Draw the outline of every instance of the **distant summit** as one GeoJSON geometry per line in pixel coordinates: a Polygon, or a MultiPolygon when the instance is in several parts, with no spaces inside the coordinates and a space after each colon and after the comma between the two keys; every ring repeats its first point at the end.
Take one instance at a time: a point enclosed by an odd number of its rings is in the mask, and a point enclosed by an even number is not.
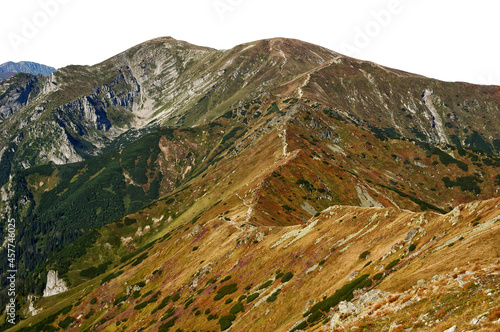
{"type": "Polygon", "coordinates": [[[54,67],[50,67],[45,65],[33,62],[23,61],[17,63],[9,61],[0,65],[0,79],[6,79],[16,74],[21,72],[23,73],[27,73],[35,75],[40,74],[45,75],[49,75],[56,70],[54,67]]]}

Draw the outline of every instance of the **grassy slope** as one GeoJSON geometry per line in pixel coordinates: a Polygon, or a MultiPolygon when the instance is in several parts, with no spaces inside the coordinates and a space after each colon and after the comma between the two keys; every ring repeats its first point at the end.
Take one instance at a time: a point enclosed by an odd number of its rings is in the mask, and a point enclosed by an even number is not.
{"type": "MultiPolygon", "coordinates": [[[[220,119],[221,125],[235,126],[245,119],[252,124],[244,135],[224,149],[220,160],[207,158],[213,162],[182,186],[148,207],[102,229],[101,236],[87,254],[73,264],[75,285],[80,270],[108,261],[114,262],[108,270],[90,283],[96,285],[105,275],[122,270],[126,272],[84,296],[80,305],[72,309],[69,316],[85,315],[92,309],[95,314],[86,319],[80,318],[73,326],[73,330],[83,330],[93,324],[101,325],[99,330],[137,330],[142,327],[154,330],[177,315],[176,327],[184,329],[217,328],[219,319],[207,320],[206,310],[219,317],[226,315],[240,296],[258,292],[260,297],[248,304],[243,299],[245,313],[237,315],[233,325],[238,329],[286,330],[299,320],[308,300],[320,301],[323,295],[329,296],[347,282],[347,277],[355,270],[374,275],[380,267],[405,254],[403,246],[387,257],[380,259],[414,227],[425,227],[412,242],[418,242],[418,254],[406,256],[396,268],[398,272],[389,275],[378,287],[393,292],[401,292],[420,280],[475,260],[481,266],[495,260],[496,244],[485,240],[498,232],[497,224],[488,225],[481,234],[480,225],[498,216],[498,201],[488,201],[473,209],[463,209],[454,226],[451,213],[445,216],[430,212],[413,212],[392,208],[373,208],[339,207],[323,210],[336,203],[360,205],[354,185],[363,183],[368,191],[378,183],[389,186],[391,180],[399,179],[398,191],[410,193],[417,180],[422,181],[417,192],[435,205],[474,200],[476,195],[456,187],[446,189],[436,185],[436,176],[466,173],[455,164],[443,165],[438,156],[407,141],[377,139],[370,132],[325,112],[298,105],[287,110],[289,103],[278,104],[284,118],[274,120],[275,126],[268,127],[269,121],[279,113],[265,113],[273,110],[271,100],[259,104],[264,114],[256,117],[257,112],[238,118],[235,112],[220,119]],[[212,300],[228,274],[232,278],[223,284],[236,283],[238,290],[219,301],[212,300]],[[146,280],[150,282],[139,292],[145,298],[125,296],[127,287],[146,280]],[[295,275],[287,284],[277,280],[259,291],[260,285],[284,272],[291,272],[295,275]],[[173,296],[178,291],[181,299],[151,313],[167,295],[173,296]],[[445,246],[435,253],[431,250],[468,231],[472,231],[452,247],[445,246]],[[300,207],[305,200],[323,214],[313,218],[300,207]],[[322,138],[326,127],[333,128],[340,141],[322,138]],[[281,287],[274,302],[258,302],[281,287]],[[358,257],[365,250],[370,251],[370,266],[358,257]],[[174,316],[160,320],[168,309],[177,307],[174,316]],[[402,162],[406,160],[414,162],[417,157],[426,168],[402,162]],[[467,242],[474,250],[464,256],[462,248],[467,242]],[[138,249],[137,254],[121,262],[119,258],[138,249]],[[283,156],[283,135],[286,135],[288,155],[283,156]],[[327,186],[333,199],[323,202],[319,196],[328,194],[327,186]],[[149,300],[143,309],[134,310],[134,306],[149,300]],[[286,112],[297,112],[285,124],[286,112]],[[342,150],[328,148],[326,144],[337,144],[342,150]],[[151,296],[158,291],[162,293],[156,300],[151,296]],[[233,303],[223,304],[226,298],[233,298],[233,303]],[[206,283],[213,278],[219,279],[215,284],[206,283]],[[100,300],[94,304],[89,303],[94,297],[100,300]],[[307,219],[307,225],[284,226],[303,223],[307,219]],[[437,194],[426,188],[436,187],[437,194]],[[287,245],[295,238],[306,235],[287,245]],[[260,167],[254,167],[257,159],[260,167]]],[[[412,200],[379,186],[369,192],[382,203],[420,210],[412,200]]],[[[494,177],[495,169],[471,164],[469,158],[494,158],[472,152],[460,156],[455,149],[456,158],[471,165],[467,172],[475,172],[475,166],[487,177],[494,177]]],[[[480,184],[484,199],[494,194],[494,186],[485,181],[480,184]]],[[[19,327],[37,321],[58,310],[53,308],[22,323],[19,327]]],[[[36,305],[47,309],[50,298],[42,300],[36,305]]],[[[224,136],[232,132],[226,129],[217,142],[225,144],[224,136]]],[[[216,146],[208,156],[218,157],[216,146]]]]}

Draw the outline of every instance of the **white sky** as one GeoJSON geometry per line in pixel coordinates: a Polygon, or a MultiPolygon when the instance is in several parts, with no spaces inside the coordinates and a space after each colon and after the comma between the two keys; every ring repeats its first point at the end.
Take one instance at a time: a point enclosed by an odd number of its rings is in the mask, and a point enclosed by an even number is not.
{"type": "Polygon", "coordinates": [[[239,44],[265,38],[278,37],[296,38],[323,46],[335,51],[395,68],[447,81],[465,81],[475,83],[500,85],[500,0],[301,0],[134,0],[2,0],[0,6],[0,63],[8,61],[34,61],[59,68],[71,64],[91,65],[102,61],[137,44],[156,37],[169,36],[196,44],[221,49],[227,49],[239,44]]]}

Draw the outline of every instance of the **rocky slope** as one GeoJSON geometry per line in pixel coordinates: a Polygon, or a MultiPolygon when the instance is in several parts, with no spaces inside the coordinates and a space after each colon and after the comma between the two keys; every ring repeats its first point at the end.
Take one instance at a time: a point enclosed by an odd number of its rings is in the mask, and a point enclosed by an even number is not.
{"type": "Polygon", "coordinates": [[[196,218],[191,218],[193,210],[172,222],[172,213],[163,214],[165,202],[131,217],[137,221],[124,227],[118,223],[111,225],[103,238],[98,240],[87,259],[100,252],[104,262],[113,251],[111,237],[121,234],[121,247],[140,248],[126,256],[105,274],[90,281],[85,281],[70,292],[37,301],[35,306],[46,312],[19,323],[18,330],[43,330],[51,324],[73,331],[146,330],[150,331],[185,330],[262,330],[277,331],[346,329],[351,326],[370,331],[414,329],[440,332],[455,325],[462,329],[498,326],[498,262],[499,201],[496,199],[459,206],[450,214],[418,213],[390,208],[369,208],[333,206],[325,210],[302,226],[273,227],[244,225],[246,210],[242,204],[226,213],[223,203],[196,218]],[[147,237],[154,241],[144,247],[147,237]]]}
{"type": "MultiPolygon", "coordinates": [[[[168,324],[184,330],[212,329],[256,330],[327,329],[362,324],[376,330],[394,323],[379,319],[382,312],[399,317],[398,326],[409,327],[427,323],[429,330],[436,330],[460,319],[472,319],[496,307],[484,303],[478,290],[474,309],[466,312],[440,314],[435,319],[427,302],[441,301],[438,293],[424,292],[422,279],[429,280],[436,274],[449,278],[455,267],[466,283],[474,266],[474,278],[491,286],[482,286],[481,291],[491,290],[497,281],[487,279],[487,272],[498,265],[498,249],[495,239],[500,212],[498,199],[487,200],[498,192],[496,157],[474,151],[448,147],[446,151],[417,142],[375,136],[366,128],[351,122],[347,116],[298,100],[260,100],[240,109],[235,109],[212,122],[194,129],[180,128],[167,135],[161,131],[154,142],[161,151],[154,164],[166,166],[165,175],[175,160],[183,160],[190,153],[177,144],[184,141],[194,148],[207,139],[213,143],[210,154],[204,157],[198,155],[176,174],[186,174],[186,181],[169,186],[170,181],[162,182],[165,196],[146,207],[100,229],[97,237],[86,238],[75,247],[62,249],[51,267],[63,270],[72,290],[34,303],[43,312],[20,323],[19,328],[32,324],[35,331],[53,324],[73,330],[167,330],[168,324]],[[407,307],[410,295],[416,309],[427,318],[418,320],[399,315],[398,305],[407,307]],[[471,175],[477,180],[467,185],[445,185],[446,181],[458,181],[471,175]],[[336,292],[344,286],[355,291],[346,293],[337,301],[336,292]],[[201,160],[207,161],[201,168],[196,164],[201,160]],[[252,167],[258,159],[260,168],[252,167]],[[373,307],[383,302],[383,309],[373,307]]],[[[66,186],[32,189],[33,194],[42,189],[47,195],[66,192],[66,186]]],[[[82,163],[73,174],[91,174],[82,163]]],[[[127,186],[132,187],[139,178],[135,175],[127,186]]],[[[450,282],[448,295],[457,291],[450,282]]],[[[493,324],[494,318],[482,323],[493,324]]]]}

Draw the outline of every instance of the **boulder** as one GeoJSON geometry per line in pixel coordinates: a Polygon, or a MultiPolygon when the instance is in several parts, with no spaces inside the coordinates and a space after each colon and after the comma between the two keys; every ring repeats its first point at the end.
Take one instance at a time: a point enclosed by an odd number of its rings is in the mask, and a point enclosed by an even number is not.
{"type": "Polygon", "coordinates": [[[365,306],[374,302],[378,301],[378,300],[387,296],[387,293],[378,289],[373,289],[360,296],[358,303],[361,306],[365,306]]]}
{"type": "Polygon", "coordinates": [[[357,309],[357,306],[354,304],[350,302],[346,301],[341,301],[338,306],[338,313],[342,316],[348,316],[353,314],[356,313],[357,309]]]}

